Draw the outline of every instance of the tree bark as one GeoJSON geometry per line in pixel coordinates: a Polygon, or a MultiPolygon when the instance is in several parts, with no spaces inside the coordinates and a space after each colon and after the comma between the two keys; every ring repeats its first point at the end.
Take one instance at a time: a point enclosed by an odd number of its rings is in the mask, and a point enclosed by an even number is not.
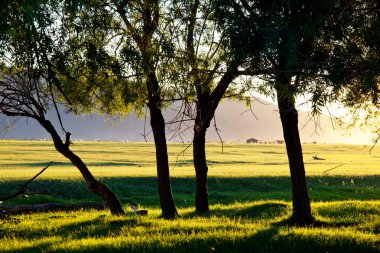
{"type": "Polygon", "coordinates": [[[156,74],[156,67],[157,59],[153,56],[157,55],[156,48],[153,44],[154,39],[153,36],[159,24],[160,16],[159,0],[149,1],[149,4],[143,4],[141,8],[141,20],[143,23],[141,33],[131,23],[128,18],[126,5],[117,1],[111,1],[115,4],[117,11],[120,15],[130,34],[141,52],[142,66],[145,79],[149,111],[151,116],[150,123],[152,128],[156,150],[156,159],[158,183],[158,189],[163,218],[175,218],[178,214],[174,202],[170,183],[168,158],[165,128],[165,123],[161,109],[161,101],[160,88],[156,74]]]}
{"type": "Polygon", "coordinates": [[[289,163],[291,178],[293,205],[293,218],[296,223],[302,225],[314,223],[314,219],[311,213],[310,201],[309,199],[303,159],[302,150],[298,127],[298,114],[295,108],[294,97],[288,94],[285,94],[277,89],[277,98],[280,115],[286,147],[289,163]]]}
{"type": "Polygon", "coordinates": [[[196,174],[196,192],[195,201],[196,211],[201,213],[204,212],[208,212],[209,210],[208,196],[207,181],[208,168],[206,159],[205,140],[207,128],[201,128],[202,122],[201,117],[201,113],[197,113],[197,116],[195,120],[194,130],[193,145],[193,162],[196,174]]]}
{"type": "Polygon", "coordinates": [[[197,107],[196,116],[194,124],[193,149],[193,162],[196,174],[196,192],[195,201],[196,211],[201,213],[209,211],[208,194],[207,184],[208,178],[208,169],[206,157],[206,151],[205,147],[206,139],[205,139],[207,130],[209,127],[212,119],[214,118],[217,107],[229,85],[236,77],[238,74],[236,67],[229,67],[226,72],[222,77],[215,88],[211,93],[201,85],[198,85],[199,91],[197,91],[197,107]]]}
{"type": "Polygon", "coordinates": [[[175,205],[172,193],[169,174],[169,168],[167,146],[165,128],[165,123],[160,107],[160,99],[156,96],[152,96],[149,101],[148,106],[150,111],[151,119],[150,123],[151,125],[154,137],[156,152],[156,160],[158,180],[158,189],[160,200],[161,207],[162,211],[162,216],[165,218],[175,218],[178,214],[175,205]]]}
{"type": "Polygon", "coordinates": [[[120,215],[124,214],[120,201],[117,197],[106,185],[99,181],[97,181],[84,163],[78,156],[69,149],[69,145],[65,145],[61,139],[59,135],[50,121],[43,119],[39,119],[40,124],[49,132],[52,137],[56,150],[71,161],[72,164],[77,167],[80,172],[84,178],[88,186],[88,189],[93,193],[101,197],[107,204],[110,210],[113,215],[120,215]]]}

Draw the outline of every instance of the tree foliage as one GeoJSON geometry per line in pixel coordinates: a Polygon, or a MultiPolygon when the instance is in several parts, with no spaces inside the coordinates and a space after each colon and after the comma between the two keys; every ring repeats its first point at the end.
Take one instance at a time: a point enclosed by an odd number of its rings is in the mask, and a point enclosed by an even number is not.
{"type": "Polygon", "coordinates": [[[120,215],[124,213],[118,198],[107,186],[96,180],[82,160],[70,150],[70,133],[64,129],[57,104],[57,99],[64,101],[70,105],[72,100],[68,97],[60,77],[64,71],[56,66],[62,58],[60,53],[63,46],[59,26],[63,24],[58,19],[62,4],[54,1],[38,1],[31,3],[27,1],[16,4],[7,1],[6,9],[10,12],[4,17],[0,17],[0,23],[5,25],[1,27],[3,34],[0,41],[0,50],[3,56],[0,60],[2,67],[0,71],[0,112],[6,116],[34,118],[50,135],[57,151],[70,160],[72,164],[78,168],[86,182],[90,191],[102,198],[108,205],[112,214],[120,215]],[[62,141],[60,135],[52,123],[46,117],[47,112],[51,107],[55,109],[62,128],[66,135],[66,142],[62,141]]]}
{"type": "Polygon", "coordinates": [[[335,90],[331,95],[334,101],[345,107],[348,113],[338,118],[338,123],[345,127],[360,127],[375,133],[374,142],[377,143],[380,135],[379,126],[379,118],[380,114],[379,105],[380,72],[380,6],[378,1],[366,0],[361,1],[357,0],[350,5],[346,4],[345,8],[351,10],[342,12],[339,17],[344,20],[346,26],[341,27],[339,34],[344,43],[337,46],[338,50],[335,51],[333,63],[335,67],[328,75],[328,79],[334,84],[335,90]]]}
{"type": "Polygon", "coordinates": [[[197,176],[202,182],[196,191],[202,192],[204,203],[200,210],[208,211],[207,194],[207,167],[205,149],[205,136],[218,104],[225,95],[243,97],[244,84],[234,82],[241,75],[259,77],[262,81],[257,91],[277,97],[287,148],[293,185],[295,213],[304,212],[306,219],[312,218],[307,191],[295,100],[298,95],[309,95],[314,114],[320,113],[322,107],[329,102],[338,101],[363,115],[357,122],[365,122],[374,125],[379,114],[380,58],[380,33],[379,2],[375,0],[318,0],[309,1],[287,0],[188,0],[135,0],[131,1],[109,0],[65,0],[11,1],[5,0],[0,13],[0,27],[1,109],[3,113],[12,116],[25,116],[34,118],[51,131],[59,145],[59,136],[46,122],[45,113],[54,107],[60,120],[57,103],[63,103],[68,111],[79,113],[97,112],[121,116],[133,111],[140,115],[149,110],[156,150],[159,191],[164,217],[174,217],[176,213],[170,186],[168,157],[166,144],[165,123],[162,111],[175,101],[182,100],[186,104],[177,115],[194,120],[194,163],[197,176]],[[297,202],[304,206],[298,211],[297,202]]]}

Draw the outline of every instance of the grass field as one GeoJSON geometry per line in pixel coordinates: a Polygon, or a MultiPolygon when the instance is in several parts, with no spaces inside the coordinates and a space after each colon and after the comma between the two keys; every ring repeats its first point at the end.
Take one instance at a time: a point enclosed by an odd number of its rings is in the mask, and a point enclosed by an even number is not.
{"type": "MultiPolygon", "coordinates": [[[[209,165],[209,192],[211,211],[206,217],[194,214],[194,171],[192,165],[191,148],[181,154],[186,146],[179,144],[169,144],[169,150],[173,191],[180,218],[173,220],[161,220],[156,186],[154,145],[150,143],[83,142],[74,144],[72,148],[87,164],[94,175],[116,192],[128,213],[121,217],[114,217],[105,211],[87,211],[64,213],[53,213],[15,216],[0,222],[0,251],[97,251],[148,252],[324,252],[380,252],[380,150],[376,149],[369,153],[370,146],[305,144],[303,148],[313,213],[324,226],[303,228],[289,226],[287,220],[291,213],[291,196],[288,164],[284,145],[265,145],[225,144],[223,154],[220,144],[208,144],[207,148],[209,165]],[[128,206],[131,202],[149,210],[148,217],[137,217],[130,212],[128,206]],[[312,160],[314,153],[327,160],[312,160]]],[[[88,192],[79,172],[63,157],[56,153],[50,141],[13,141],[1,140],[0,145],[0,197],[13,193],[27,180],[42,169],[50,160],[55,162],[41,176],[29,186],[30,195],[12,200],[5,204],[45,203],[52,202],[70,203],[100,200],[88,192]]]]}

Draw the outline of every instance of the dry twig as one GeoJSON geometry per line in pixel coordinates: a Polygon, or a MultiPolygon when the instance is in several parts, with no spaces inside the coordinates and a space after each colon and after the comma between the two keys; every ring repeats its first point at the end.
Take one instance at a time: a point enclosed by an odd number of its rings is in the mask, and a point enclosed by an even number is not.
{"type": "Polygon", "coordinates": [[[330,169],[324,171],[322,175],[326,175],[327,173],[328,172],[340,167],[344,165],[343,164],[339,164],[341,165],[338,165],[330,169]]]}
{"type": "Polygon", "coordinates": [[[20,189],[19,191],[13,194],[6,197],[0,198],[0,203],[2,203],[2,202],[10,199],[15,198],[26,193],[27,192],[27,188],[29,184],[46,170],[53,162],[52,161],[44,168],[32,178],[25,183],[20,189]]]}

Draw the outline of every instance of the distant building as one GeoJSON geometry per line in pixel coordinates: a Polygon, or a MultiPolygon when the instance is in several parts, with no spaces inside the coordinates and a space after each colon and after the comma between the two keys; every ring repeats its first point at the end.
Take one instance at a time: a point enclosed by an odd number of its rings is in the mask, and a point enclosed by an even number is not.
{"type": "Polygon", "coordinates": [[[247,143],[258,143],[258,140],[254,138],[249,138],[251,139],[247,139],[246,142],[247,143]]]}
{"type": "Polygon", "coordinates": [[[284,144],[284,140],[276,140],[276,143],[279,144],[284,144]]]}

